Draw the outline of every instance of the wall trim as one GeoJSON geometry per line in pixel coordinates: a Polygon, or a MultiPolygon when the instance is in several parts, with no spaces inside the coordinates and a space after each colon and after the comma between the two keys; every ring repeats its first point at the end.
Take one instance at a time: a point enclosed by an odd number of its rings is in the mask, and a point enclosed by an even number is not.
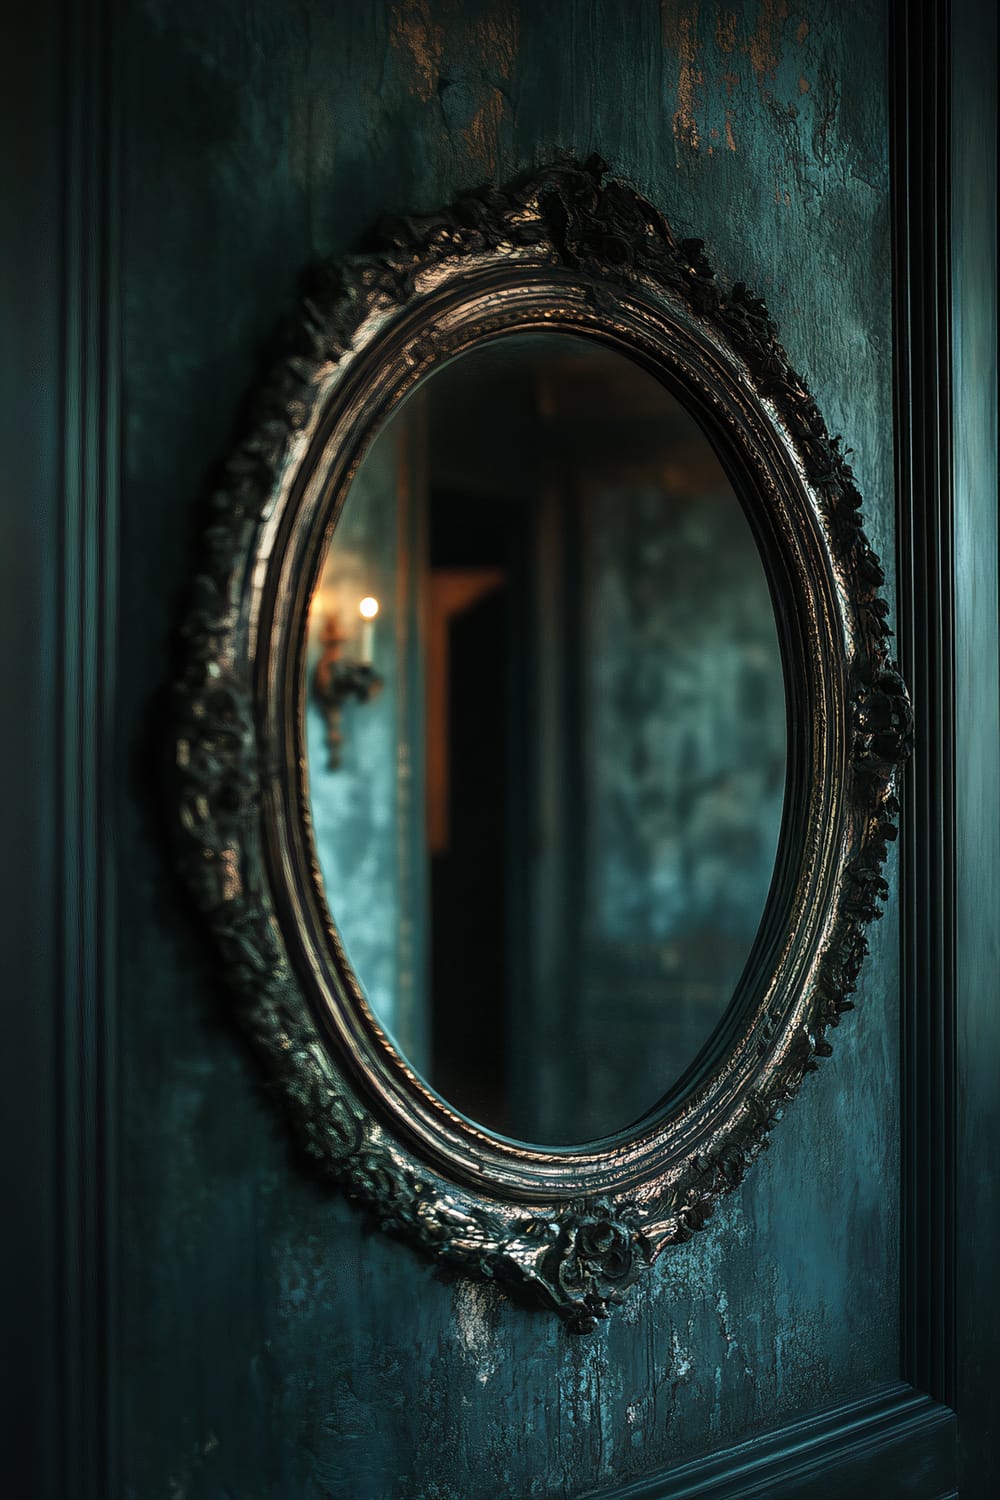
{"type": "Polygon", "coordinates": [[[116,672],[120,397],[118,250],[118,168],[112,36],[114,0],[63,0],[62,23],[61,422],[61,505],[57,623],[59,779],[55,861],[59,882],[57,1034],[60,1114],[58,1181],[62,1308],[59,1348],[59,1495],[81,1500],[105,1500],[119,1493],[116,1465],[117,1231],[116,1129],[118,1116],[116,995],[117,929],[113,811],[117,804],[115,693],[116,672]]]}
{"type": "Polygon", "coordinates": [[[739,1500],[840,1500],[846,1495],[904,1497],[908,1500],[949,1500],[954,1491],[956,1424],[954,1413],[903,1382],[883,1388],[866,1397],[839,1403],[713,1454],[634,1483],[590,1494],[603,1500],[739,1500]]]}
{"type": "Polygon", "coordinates": [[[891,4],[891,153],[893,200],[895,427],[900,660],[916,705],[914,755],[904,781],[901,850],[902,963],[901,968],[901,1074],[902,1160],[901,1373],[917,1387],[953,1408],[956,1403],[956,1243],[957,1121],[956,1062],[955,635],[951,340],[951,0],[923,5],[891,4]]]}
{"type": "Polygon", "coordinates": [[[0,1091],[0,1131],[4,1144],[0,1284],[5,1295],[0,1400],[9,1431],[4,1477],[13,1493],[54,1496],[58,1428],[53,1423],[59,1388],[52,1356],[60,1317],[57,1257],[57,1097],[56,959],[50,933],[60,885],[55,864],[59,749],[52,733],[59,702],[53,662],[56,637],[60,403],[58,395],[61,333],[56,238],[60,206],[59,68],[51,5],[43,2],[8,18],[5,47],[0,48],[0,195],[8,210],[0,243],[0,286],[5,293],[0,375],[4,464],[0,551],[0,638],[3,644],[5,712],[0,744],[0,819],[6,856],[0,868],[0,939],[3,945],[3,1087],[0,1091]]]}
{"type": "Polygon", "coordinates": [[[955,1196],[955,1328],[959,1352],[954,1404],[960,1416],[959,1481],[964,1500],[1000,1494],[1000,1441],[995,1377],[1000,1358],[1000,1330],[990,1272],[1000,1253],[1000,1206],[995,1165],[1000,1139],[997,1080],[1000,1075],[1000,1023],[997,1006],[1000,936],[997,896],[1000,861],[1000,535],[997,501],[997,220],[996,216],[998,21],[996,5],[976,0],[951,0],[951,373],[954,417],[953,440],[955,659],[956,1041],[957,1184],[955,1196]]]}

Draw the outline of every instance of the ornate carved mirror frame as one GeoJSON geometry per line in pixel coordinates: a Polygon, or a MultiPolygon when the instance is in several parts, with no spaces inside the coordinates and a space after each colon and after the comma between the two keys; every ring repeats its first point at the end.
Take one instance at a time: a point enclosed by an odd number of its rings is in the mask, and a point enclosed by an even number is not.
{"type": "Polygon", "coordinates": [[[575,1332],[588,1332],[661,1252],[704,1226],[719,1195],[736,1185],[815,1060],[832,1052],[826,1034],[848,1008],[867,946],[864,932],[887,892],[880,872],[895,829],[894,773],[909,751],[910,715],[905,688],[889,654],[882,570],[865,538],[853,473],[781,346],[763,303],[742,284],[721,288],[696,241],[676,243],[662,215],[595,161],[559,165],[503,191],[484,188],[431,217],[383,222],[377,249],[316,272],[290,333],[289,350],[259,392],[247,435],[230,459],[216,493],[183,637],[173,775],[180,867],[212,934],[238,1014],[315,1166],[368,1208],[378,1223],[461,1270],[553,1307],[575,1332]],[[634,1127],[580,1149],[539,1149],[495,1136],[456,1113],[407,1066],[371,1013],[328,913],[311,838],[304,735],[306,614],[333,528],[356,470],[380,425],[422,377],[464,350],[507,334],[547,330],[604,342],[654,373],[693,413],[712,440],[747,511],[768,574],[782,645],[789,733],[785,812],[775,873],[756,944],[728,1013],[687,1075],[634,1127]]]}

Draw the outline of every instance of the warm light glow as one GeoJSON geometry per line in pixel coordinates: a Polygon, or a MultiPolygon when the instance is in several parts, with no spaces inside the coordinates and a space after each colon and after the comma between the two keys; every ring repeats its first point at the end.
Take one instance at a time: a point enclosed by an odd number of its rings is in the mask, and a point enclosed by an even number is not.
{"type": "Polygon", "coordinates": [[[359,612],[364,619],[370,620],[375,618],[379,611],[379,603],[377,599],[371,596],[367,596],[360,601],[359,608],[359,612]]]}

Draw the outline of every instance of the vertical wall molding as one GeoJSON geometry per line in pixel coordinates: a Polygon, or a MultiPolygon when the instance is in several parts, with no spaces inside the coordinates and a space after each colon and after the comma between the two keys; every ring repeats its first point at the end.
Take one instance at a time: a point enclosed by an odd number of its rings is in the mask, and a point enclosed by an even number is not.
{"type": "Polygon", "coordinates": [[[958,1180],[956,1199],[956,1296],[960,1481],[962,1500],[986,1500],[1000,1493],[1000,1417],[996,1393],[1000,1335],[992,1273],[1000,1251],[1000,1199],[995,1165],[1000,1142],[1000,1016],[997,999],[1000,947],[1000,531],[998,524],[996,175],[997,171],[997,7],[982,0],[952,0],[951,99],[951,363],[953,406],[956,763],[955,788],[958,1180]]]}
{"type": "Polygon", "coordinates": [[[892,155],[897,512],[900,659],[914,699],[916,718],[915,754],[904,780],[904,812],[901,845],[901,903],[903,915],[902,1013],[902,1375],[915,1386],[951,1408],[956,1400],[955,1238],[956,1148],[955,756],[954,529],[952,481],[950,119],[951,5],[945,0],[919,7],[903,2],[891,4],[891,151],[892,155]]]}
{"type": "Polygon", "coordinates": [[[110,1500],[120,1494],[115,1464],[117,1175],[116,924],[113,817],[117,802],[115,700],[119,463],[118,169],[112,36],[113,0],[65,0],[62,13],[61,478],[57,638],[59,767],[56,867],[59,883],[57,1035],[61,1114],[59,1176],[61,1284],[59,1495],[77,1500],[110,1500]]]}
{"type": "Polygon", "coordinates": [[[53,731],[59,704],[54,660],[60,482],[59,462],[61,333],[58,240],[61,193],[60,87],[55,4],[42,1],[9,18],[0,55],[0,196],[6,208],[0,253],[3,336],[0,340],[0,417],[4,460],[0,494],[0,634],[3,650],[5,711],[0,739],[0,814],[4,856],[0,863],[0,936],[4,956],[2,998],[4,1080],[0,1095],[0,1132],[4,1148],[0,1250],[3,1346],[0,1403],[11,1439],[5,1444],[4,1479],[11,1494],[57,1496],[59,1387],[53,1355],[60,1319],[56,1108],[58,1093],[56,998],[58,979],[52,934],[58,900],[57,847],[57,789],[59,754],[53,731]]]}
{"type": "Polygon", "coordinates": [[[11,1426],[3,1472],[8,1493],[51,1500],[115,1500],[112,1420],[115,1332],[115,921],[111,818],[114,783],[113,712],[118,416],[115,169],[110,76],[111,0],[42,0],[11,18],[2,52],[0,159],[7,216],[0,246],[4,291],[3,383],[4,463],[0,512],[0,623],[8,712],[0,740],[0,801],[5,1069],[0,1111],[4,1158],[0,1283],[4,1294],[3,1411],[11,1426]]]}

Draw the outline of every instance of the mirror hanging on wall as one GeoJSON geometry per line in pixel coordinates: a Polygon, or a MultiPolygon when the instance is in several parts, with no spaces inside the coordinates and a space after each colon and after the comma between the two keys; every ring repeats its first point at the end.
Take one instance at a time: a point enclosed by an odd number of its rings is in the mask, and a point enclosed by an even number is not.
{"type": "Polygon", "coordinates": [[[763,564],[742,507],[704,431],[660,381],[609,346],[576,337],[532,333],[483,344],[435,371],[377,432],[347,492],[308,617],[306,731],[313,839],[329,909],[373,1014],[407,1060],[454,1109],[498,1134],[543,1146],[572,1146],[611,1135],[647,1112],[693,1063],[730,1005],[753,945],[770,887],[782,816],[787,730],[779,638],[763,564]]]}
{"type": "Polygon", "coordinates": [[[172,767],[178,866],[214,940],[241,1022],[317,1169],[437,1261],[554,1309],[574,1332],[591,1332],[665,1250],[704,1228],[719,1198],[736,1186],[854,1002],[898,812],[895,790],[913,732],[907,690],[891,654],[883,572],[865,534],[859,484],[760,298],[744,283],[718,280],[698,239],[676,240],[662,212],[591,157],[471,194],[428,216],[384,219],[369,251],[319,269],[219,484],[181,636],[172,767]]]}

